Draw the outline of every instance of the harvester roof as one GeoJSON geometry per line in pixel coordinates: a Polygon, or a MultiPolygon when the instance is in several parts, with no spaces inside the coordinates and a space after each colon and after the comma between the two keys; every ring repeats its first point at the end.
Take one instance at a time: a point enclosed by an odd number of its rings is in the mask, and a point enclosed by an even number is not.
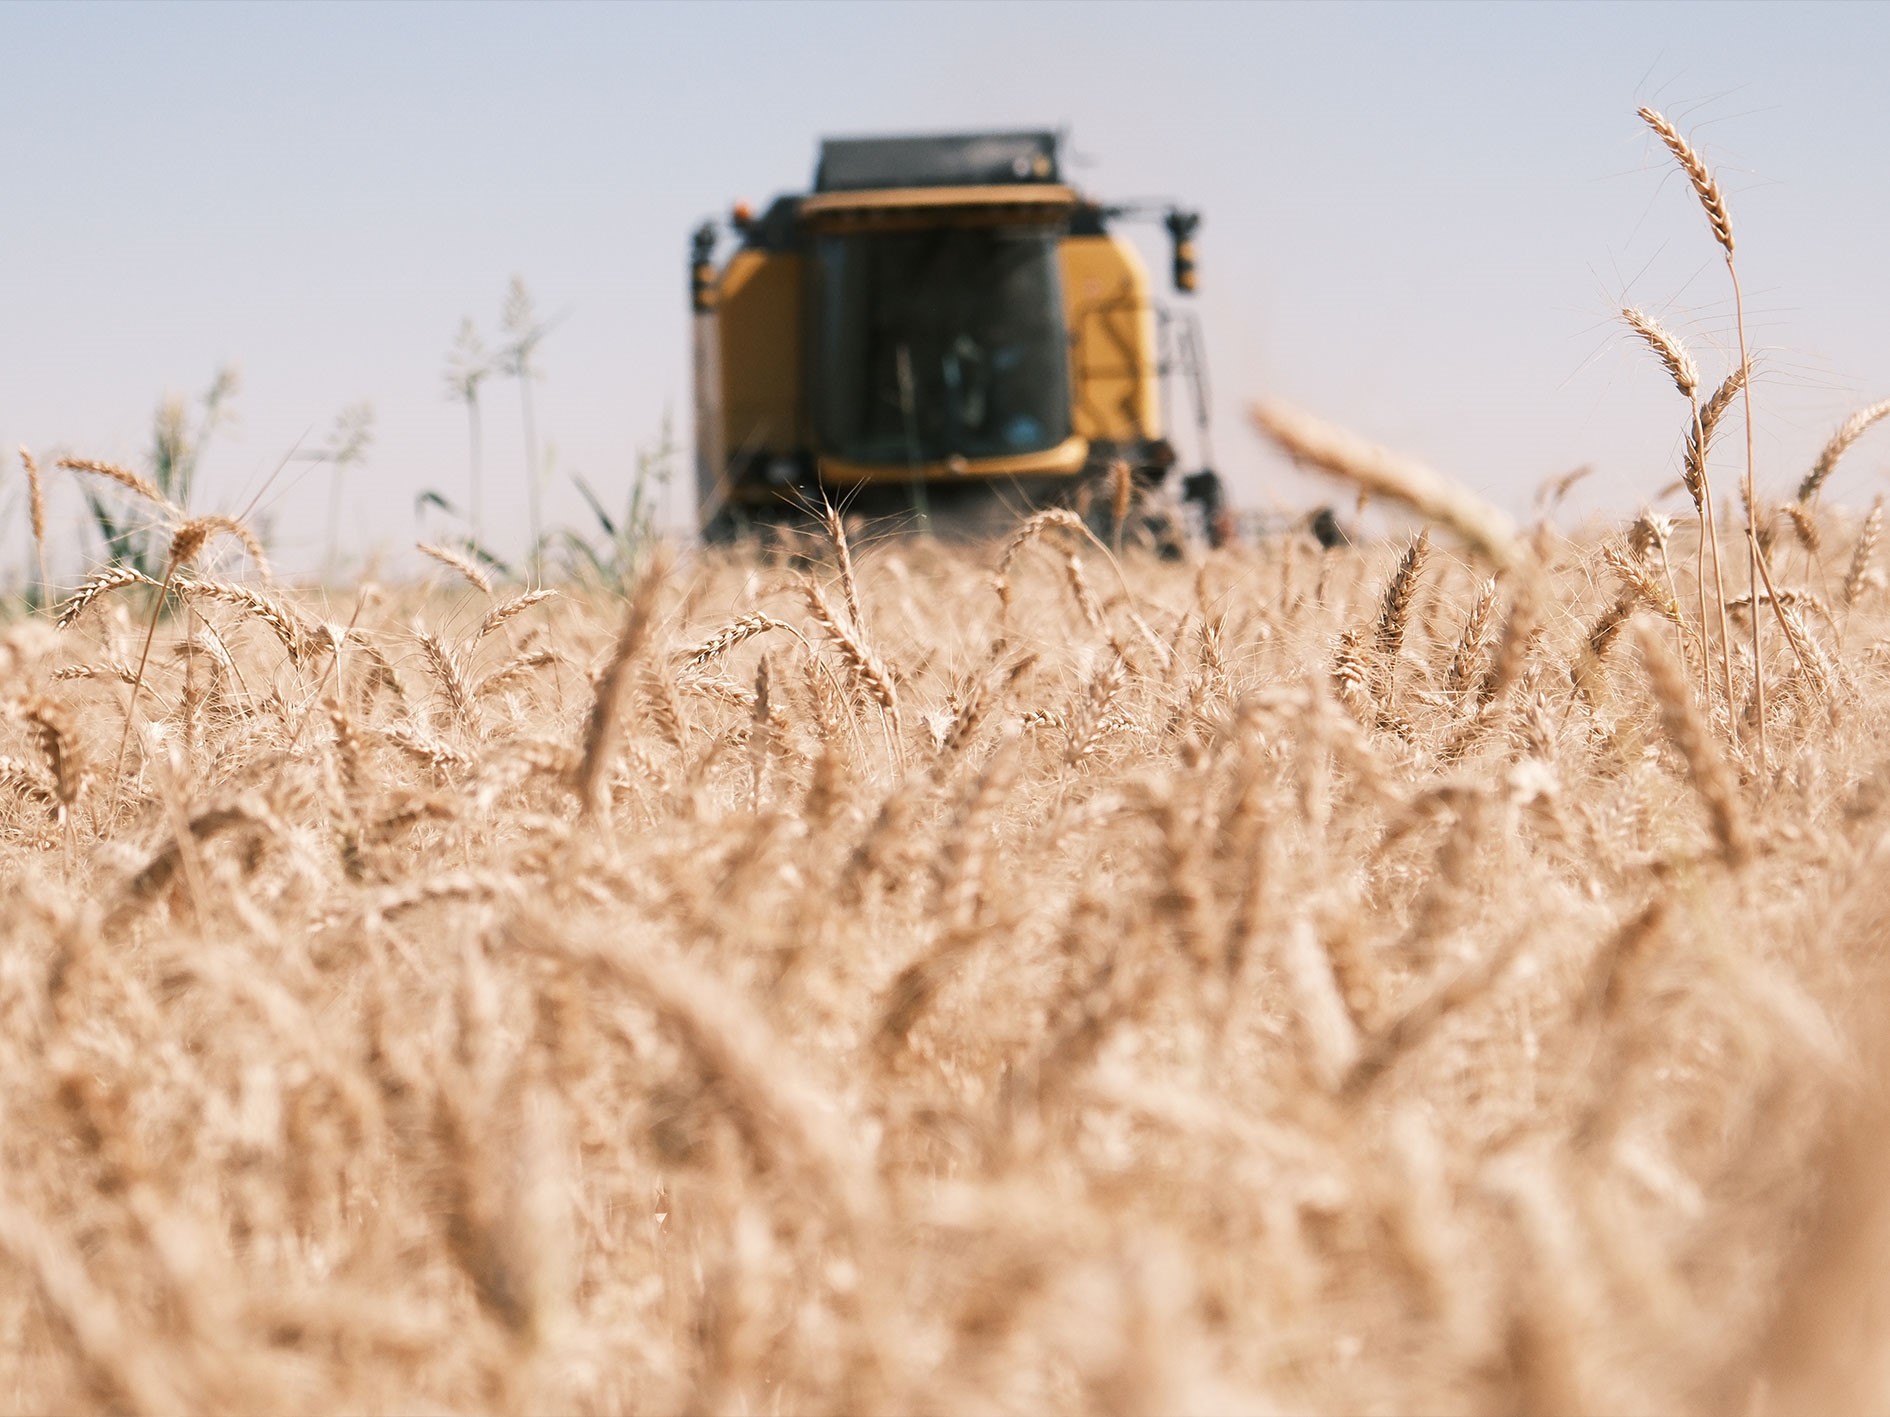
{"type": "Polygon", "coordinates": [[[919,187],[968,187],[1031,183],[1058,183],[1057,138],[1053,132],[1004,133],[824,139],[813,186],[816,193],[886,190],[919,187]]]}

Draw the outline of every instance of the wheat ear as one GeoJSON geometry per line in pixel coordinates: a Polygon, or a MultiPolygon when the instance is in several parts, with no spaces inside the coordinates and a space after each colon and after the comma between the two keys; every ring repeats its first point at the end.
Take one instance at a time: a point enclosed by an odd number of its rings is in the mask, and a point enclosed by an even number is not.
{"type": "Polygon", "coordinates": [[[649,636],[658,592],[666,577],[666,565],[659,559],[646,568],[628,601],[625,617],[610,658],[598,682],[583,741],[583,750],[573,781],[583,819],[590,820],[601,814],[608,803],[607,772],[617,733],[620,706],[629,678],[628,672],[649,636]]]}
{"type": "Polygon", "coordinates": [[[473,638],[475,642],[483,640],[519,614],[558,595],[555,590],[544,588],[523,592],[493,607],[484,618],[473,638]]]}
{"type": "Polygon", "coordinates": [[[1491,577],[1483,580],[1478,586],[1445,676],[1444,687],[1447,693],[1461,695],[1470,688],[1485,656],[1490,627],[1498,596],[1496,579],[1491,577]]]}
{"type": "Polygon", "coordinates": [[[456,721],[463,727],[477,728],[477,705],[466,679],[464,669],[437,636],[425,630],[416,630],[416,637],[433,675],[443,689],[456,721]]]}
{"type": "Polygon", "coordinates": [[[489,596],[493,590],[490,576],[470,557],[452,548],[428,543],[416,543],[417,549],[425,555],[451,569],[481,592],[489,596]]]}
{"type": "Polygon", "coordinates": [[[1668,740],[1682,757],[1693,785],[1709,813],[1713,832],[1723,858],[1733,867],[1743,863],[1750,851],[1750,839],[1744,810],[1728,767],[1719,754],[1696,713],[1682,673],[1657,633],[1643,625],[1633,627],[1636,645],[1668,740]]]}
{"type": "Polygon", "coordinates": [[[272,578],[272,569],[263,545],[247,525],[237,518],[220,514],[207,514],[189,520],[181,525],[174,537],[172,555],[177,557],[177,548],[180,541],[190,553],[179,560],[180,565],[194,558],[211,537],[220,534],[236,539],[243,547],[258,577],[267,584],[272,578]],[[196,544],[194,551],[190,545],[193,540],[196,544]]]}
{"type": "Polygon", "coordinates": [[[56,465],[63,469],[104,477],[124,487],[139,496],[172,513],[177,511],[156,485],[137,473],[120,465],[90,459],[60,458],[56,465]]]}
{"type": "Polygon", "coordinates": [[[858,632],[857,627],[851,627],[835,612],[818,582],[809,577],[802,580],[801,586],[809,607],[829,638],[833,640],[857,681],[890,717],[894,728],[898,729],[900,718],[896,692],[891,674],[872,652],[858,632]]]}
{"type": "Polygon", "coordinates": [[[18,450],[28,483],[31,529],[34,540],[40,597],[42,605],[48,588],[46,549],[47,532],[45,499],[42,474],[32,453],[23,444],[18,450]]]}
{"type": "Polygon", "coordinates": [[[157,585],[155,581],[133,567],[113,564],[98,571],[81,584],[69,598],[58,606],[55,624],[58,629],[64,630],[77,621],[95,601],[112,591],[134,584],[157,585]]]}
{"type": "Polygon", "coordinates": [[[823,505],[823,526],[834,550],[847,612],[855,627],[863,634],[865,627],[864,614],[843,519],[830,501],[823,505]]]}
{"type": "Polygon", "coordinates": [[[681,667],[684,672],[697,671],[748,640],[765,633],[779,630],[791,632],[791,628],[783,622],[764,613],[756,612],[738,617],[685,655],[681,667]]]}
{"type": "Polygon", "coordinates": [[[1697,366],[1681,342],[1652,316],[1634,307],[1622,307],[1622,317],[1660,361],[1682,396],[1691,399],[1696,398],[1699,387],[1699,374],[1697,366]]]}
{"type": "Polygon", "coordinates": [[[1801,482],[1796,495],[1797,503],[1804,504],[1814,497],[1845,453],[1870,427],[1890,413],[1890,400],[1872,404],[1852,414],[1834,433],[1823,449],[1814,465],[1801,482]]]}
{"type": "Polygon", "coordinates": [[[1428,531],[1421,531],[1406,548],[1385,588],[1374,633],[1374,646],[1381,656],[1394,661],[1402,649],[1410,618],[1417,587],[1429,549],[1428,531]]]}
{"type": "Polygon", "coordinates": [[[1643,105],[1636,113],[1657,135],[1686,173],[1707,215],[1715,238],[1729,258],[1734,252],[1734,237],[1722,192],[1716,179],[1698,153],[1663,114],[1643,105]]]}
{"type": "Polygon", "coordinates": [[[1842,597],[1847,608],[1855,605],[1864,588],[1884,520],[1884,500],[1880,495],[1875,501],[1861,528],[1842,588],[1842,597]]]}

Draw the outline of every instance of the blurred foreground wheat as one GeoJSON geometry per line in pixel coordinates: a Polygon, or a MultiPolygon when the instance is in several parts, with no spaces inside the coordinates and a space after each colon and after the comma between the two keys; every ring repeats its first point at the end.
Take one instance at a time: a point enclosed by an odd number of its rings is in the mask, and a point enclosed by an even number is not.
{"type": "MultiPolygon", "coordinates": [[[[1497,532],[1499,578],[1440,543],[1328,551],[1294,536],[1177,567],[1130,553],[1120,570],[1068,515],[1048,513],[990,551],[809,537],[796,556],[724,552],[657,566],[622,603],[443,583],[333,607],[262,583],[180,571],[143,677],[123,782],[109,782],[154,587],[111,575],[0,641],[0,1039],[7,1079],[0,1177],[0,1406],[31,1411],[1695,1411],[1881,1408],[1883,1271],[1879,1081],[1890,754],[1879,739],[1890,628],[1869,545],[1843,601],[1790,600],[1810,662],[1772,643],[1769,774],[1704,698],[1693,565],[1669,523],[1594,542],[1497,532]]],[[[1821,542],[1852,558],[1855,520],[1817,512],[1821,542]]]]}

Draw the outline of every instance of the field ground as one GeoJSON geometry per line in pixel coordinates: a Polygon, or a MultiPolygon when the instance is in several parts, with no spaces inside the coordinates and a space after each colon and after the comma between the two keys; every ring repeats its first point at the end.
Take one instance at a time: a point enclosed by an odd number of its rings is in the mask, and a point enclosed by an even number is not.
{"type": "Polygon", "coordinates": [[[631,591],[513,601],[443,571],[429,586],[329,600],[195,569],[141,676],[123,774],[113,776],[152,591],[103,588],[62,627],[22,618],[0,640],[0,1059],[0,1406],[13,1411],[1468,1412],[1881,1410],[1886,1402],[1882,1070],[1890,616],[1859,519],[1832,511],[1772,543],[1785,615],[1762,614],[1766,739],[1761,767],[1748,621],[1735,607],[1728,706],[1715,616],[1704,649],[1689,525],[1571,541],[1544,531],[1500,583],[1449,539],[1328,551],[1295,537],[1178,564],[1109,553],[1053,517],[987,548],[903,541],[664,555],[631,591]]]}

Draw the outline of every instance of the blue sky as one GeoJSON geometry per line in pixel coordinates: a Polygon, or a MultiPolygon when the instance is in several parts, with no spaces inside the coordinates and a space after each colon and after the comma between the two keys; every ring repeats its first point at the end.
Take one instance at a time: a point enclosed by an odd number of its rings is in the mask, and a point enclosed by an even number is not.
{"type": "MultiPolygon", "coordinates": [[[[342,487],[344,536],[357,561],[410,544],[419,490],[464,494],[464,418],[442,395],[444,356],[463,315],[493,334],[507,281],[520,273],[559,325],[543,347],[538,421],[552,453],[548,520],[582,523],[574,470],[614,499],[670,409],[685,442],[689,401],[684,257],[689,229],[704,216],[806,184],[822,133],[1067,125],[1079,182],[1105,198],[1171,195],[1203,208],[1200,297],[1213,368],[1218,459],[1244,504],[1293,508],[1318,495],[1258,445],[1239,413],[1253,394],[1288,398],[1426,459],[1522,512],[1541,478],[1592,462],[1584,506],[1628,511],[1670,482],[1684,407],[1610,317],[1624,297],[1653,309],[1691,340],[1711,379],[1729,359],[1732,312],[1716,250],[1684,185],[1632,115],[1643,101],[1667,108],[1718,165],[1733,209],[1753,336],[1766,360],[1758,395],[1760,482],[1784,489],[1846,411],[1890,392],[1890,267],[1878,253],[1890,210],[1880,153],[1890,120],[1882,69],[1890,12],[1881,6],[977,4],[11,5],[0,7],[0,193],[0,576],[21,564],[25,537],[15,445],[138,462],[160,394],[199,392],[225,362],[241,367],[237,420],[212,445],[197,506],[238,512],[299,438],[319,439],[344,405],[372,401],[377,440],[342,487]]],[[[501,550],[522,546],[524,494],[515,389],[488,384],[488,502],[501,550]]],[[[311,570],[320,557],[328,472],[277,478],[267,505],[284,565],[311,570]]],[[[1832,488],[1839,500],[1868,500],[1890,455],[1865,442],[1832,488]]],[[[78,497],[63,484],[54,505],[76,571],[78,497]]]]}

